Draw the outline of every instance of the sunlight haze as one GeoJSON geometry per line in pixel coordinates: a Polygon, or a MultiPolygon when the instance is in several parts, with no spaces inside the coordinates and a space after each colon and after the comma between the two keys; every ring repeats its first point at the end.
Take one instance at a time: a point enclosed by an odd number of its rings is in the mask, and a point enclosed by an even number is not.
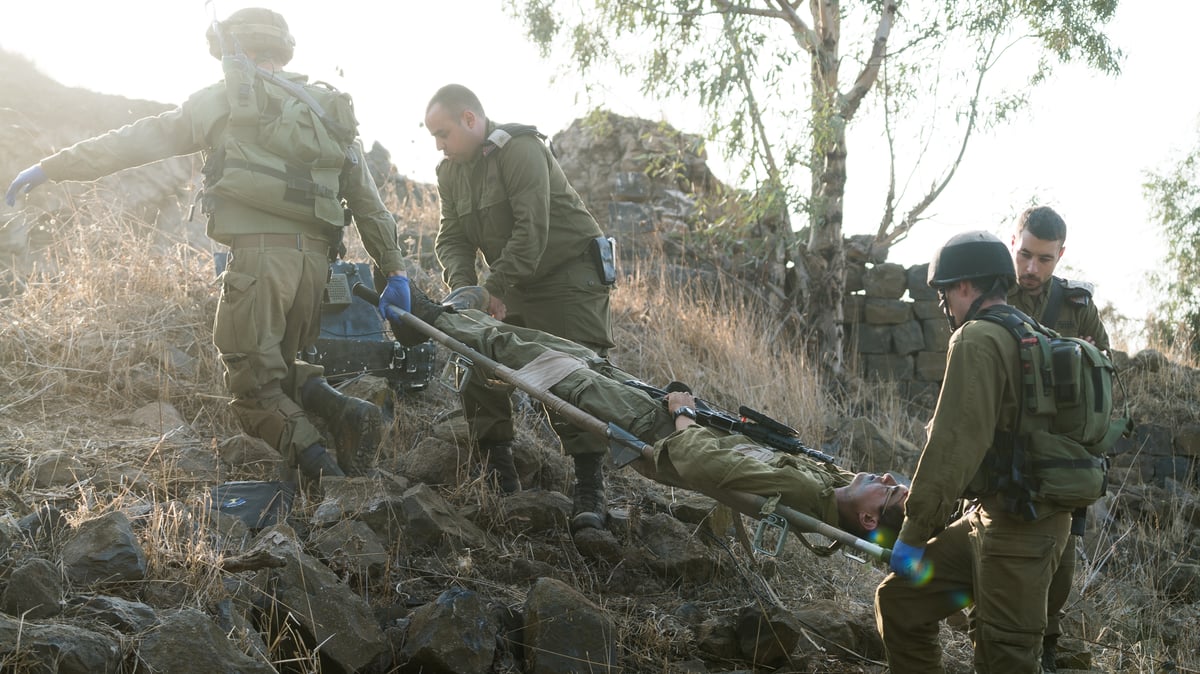
{"type": "MultiPolygon", "coordinates": [[[[1154,303],[1144,288],[1144,278],[1165,251],[1140,190],[1146,170],[1164,168],[1196,142],[1200,92],[1186,75],[1194,26],[1200,22],[1200,4],[1183,0],[1124,1],[1108,32],[1126,56],[1120,77],[1107,78],[1077,66],[1060,66],[1053,80],[1032,93],[1032,108],[1007,125],[978,134],[972,141],[958,175],[909,239],[894,247],[889,261],[911,264],[927,261],[932,248],[956,231],[988,228],[1008,242],[1014,216],[1035,198],[1061,212],[1070,229],[1061,274],[1095,282],[1100,305],[1113,302],[1121,313],[1140,320],[1154,303]]],[[[430,183],[440,156],[422,125],[426,100],[442,84],[459,81],[477,91],[492,119],[530,123],[553,135],[591,108],[578,81],[559,74],[559,64],[544,62],[500,0],[377,3],[364,0],[343,0],[335,4],[306,2],[216,2],[220,18],[244,6],[268,6],[284,14],[298,43],[290,69],[330,83],[353,94],[365,143],[380,142],[389,150],[400,173],[430,183]]],[[[128,97],[176,103],[221,77],[220,65],[208,55],[204,36],[211,8],[201,1],[125,0],[104,3],[47,1],[8,3],[0,30],[0,48],[27,56],[44,73],[65,84],[128,97]]],[[[883,141],[850,132],[845,232],[849,235],[874,232],[881,212],[882,184],[871,171],[883,141]]],[[[686,132],[702,132],[695,105],[645,100],[633,84],[613,83],[602,105],[620,114],[665,120],[686,132]]],[[[729,181],[734,175],[710,149],[710,163],[719,178],[729,181]]]]}

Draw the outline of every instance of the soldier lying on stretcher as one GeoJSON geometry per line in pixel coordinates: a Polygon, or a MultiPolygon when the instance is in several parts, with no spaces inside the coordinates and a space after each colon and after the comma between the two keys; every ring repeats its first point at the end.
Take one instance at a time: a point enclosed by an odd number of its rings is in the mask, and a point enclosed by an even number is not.
{"type": "MultiPolygon", "coordinates": [[[[631,466],[653,480],[703,490],[730,490],[771,497],[778,495],[780,503],[846,531],[881,544],[889,544],[901,524],[908,488],[897,483],[891,474],[853,473],[807,457],[776,452],[758,445],[743,435],[725,434],[695,423],[695,398],[687,391],[670,392],[665,402],[623,382],[635,378],[581,345],[543,332],[504,323],[478,309],[488,306],[487,291],[479,287],[460,288],[438,305],[413,286],[411,314],[487,357],[519,371],[523,377],[593,416],[618,425],[652,446],[631,466]]],[[[407,347],[424,341],[427,337],[395,319],[395,308],[386,307],[396,339],[407,347]]]]}

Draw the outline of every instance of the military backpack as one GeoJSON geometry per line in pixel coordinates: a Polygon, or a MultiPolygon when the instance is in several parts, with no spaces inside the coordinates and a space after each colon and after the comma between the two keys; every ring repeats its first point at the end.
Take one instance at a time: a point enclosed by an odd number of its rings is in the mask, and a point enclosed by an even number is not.
{"type": "Polygon", "coordinates": [[[1021,372],[1016,432],[998,432],[987,459],[970,486],[971,496],[997,492],[1005,496],[1006,509],[1023,516],[1035,518],[1037,501],[1072,508],[1083,508],[1103,496],[1107,490],[1108,452],[1119,437],[1129,432],[1132,426],[1127,409],[1115,415],[1113,395],[1116,373],[1111,359],[1084,339],[1063,337],[1013,307],[1001,304],[982,311],[976,318],[1001,325],[1013,335],[1019,349],[1021,372]]]}
{"type": "MultiPolygon", "coordinates": [[[[292,220],[341,227],[347,223],[340,194],[340,178],[358,129],[349,95],[327,86],[294,81],[256,67],[242,57],[224,59],[225,83],[231,112],[223,136],[204,167],[206,196],[218,199],[228,198],[292,220]]],[[[205,209],[211,213],[211,201],[205,209]]]]}

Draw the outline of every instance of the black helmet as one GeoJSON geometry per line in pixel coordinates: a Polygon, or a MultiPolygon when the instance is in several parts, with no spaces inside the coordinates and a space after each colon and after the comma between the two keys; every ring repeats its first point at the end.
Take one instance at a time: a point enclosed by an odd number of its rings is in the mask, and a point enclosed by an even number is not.
{"type": "Polygon", "coordinates": [[[938,288],[963,280],[993,277],[1000,278],[1009,289],[1016,284],[1015,266],[1008,247],[997,236],[985,231],[972,231],[953,236],[939,248],[928,268],[928,286],[938,288]]]}
{"type": "Polygon", "coordinates": [[[257,52],[269,52],[275,55],[283,66],[293,58],[295,41],[283,16],[271,10],[263,8],[245,8],[235,12],[219,24],[222,35],[219,41],[212,26],[208,27],[207,36],[210,53],[216,58],[222,58],[221,40],[229,44],[225,46],[236,51],[236,47],[257,52]]]}

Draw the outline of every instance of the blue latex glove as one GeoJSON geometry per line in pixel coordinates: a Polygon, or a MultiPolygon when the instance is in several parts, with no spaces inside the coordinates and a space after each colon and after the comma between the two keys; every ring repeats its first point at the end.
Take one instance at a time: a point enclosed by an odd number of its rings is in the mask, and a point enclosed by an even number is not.
{"type": "Polygon", "coordinates": [[[8,188],[6,195],[6,202],[8,206],[15,206],[16,199],[19,194],[23,194],[44,183],[49,179],[40,165],[36,164],[19,173],[8,188]]]}
{"type": "Polygon", "coordinates": [[[385,319],[394,320],[399,317],[388,315],[388,306],[394,306],[409,312],[411,308],[411,300],[409,284],[409,279],[405,276],[388,276],[386,287],[380,296],[379,305],[379,310],[385,319]]]}
{"type": "Polygon", "coordinates": [[[912,580],[918,580],[923,574],[926,566],[922,561],[925,550],[924,546],[918,547],[908,545],[897,539],[892,549],[889,564],[890,569],[896,573],[912,580]]]}

